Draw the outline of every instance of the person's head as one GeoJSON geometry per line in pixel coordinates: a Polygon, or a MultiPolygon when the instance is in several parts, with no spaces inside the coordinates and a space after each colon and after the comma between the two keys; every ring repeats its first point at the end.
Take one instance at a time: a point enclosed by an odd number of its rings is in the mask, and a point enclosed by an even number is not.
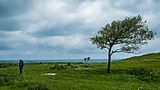
{"type": "Polygon", "coordinates": [[[21,59],[18,61],[23,61],[21,59]]]}

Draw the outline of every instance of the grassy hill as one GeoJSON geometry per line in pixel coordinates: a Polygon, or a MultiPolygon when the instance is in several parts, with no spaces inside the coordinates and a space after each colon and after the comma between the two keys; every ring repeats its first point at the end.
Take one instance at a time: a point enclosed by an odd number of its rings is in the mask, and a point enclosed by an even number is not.
{"type": "Polygon", "coordinates": [[[0,67],[0,90],[35,90],[33,89],[42,90],[160,90],[160,84],[159,86],[160,80],[160,53],[154,53],[150,54],[146,54],[146,55],[129,58],[123,60],[117,61],[112,62],[111,67],[111,74],[106,75],[106,63],[92,63],[90,64],[80,63],[35,63],[25,64],[25,66],[24,71],[22,75],[19,74],[17,64],[1,64],[0,67]],[[56,75],[48,75],[45,73],[52,73],[56,75]]]}

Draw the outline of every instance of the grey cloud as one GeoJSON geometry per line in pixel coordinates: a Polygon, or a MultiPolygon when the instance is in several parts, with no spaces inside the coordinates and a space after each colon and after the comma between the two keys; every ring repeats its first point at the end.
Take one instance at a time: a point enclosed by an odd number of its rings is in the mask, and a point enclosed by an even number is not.
{"type": "Polygon", "coordinates": [[[3,41],[0,37],[0,50],[9,50],[13,49],[13,48],[9,42],[6,41],[8,40],[3,39],[3,41]]]}
{"type": "Polygon", "coordinates": [[[16,31],[20,29],[21,27],[19,21],[11,19],[2,19],[4,20],[0,20],[0,29],[6,31],[16,31]]]}
{"type": "Polygon", "coordinates": [[[80,48],[72,48],[65,51],[66,52],[70,54],[98,54],[96,53],[102,54],[107,53],[103,50],[99,50],[99,49],[92,46],[93,45],[87,45],[90,47],[80,48]]]}
{"type": "Polygon", "coordinates": [[[0,30],[0,38],[4,38],[8,37],[8,34],[4,31],[0,30]]]}
{"type": "Polygon", "coordinates": [[[76,32],[72,29],[76,29],[74,28],[73,27],[75,26],[71,27],[72,26],[56,26],[54,27],[50,26],[48,27],[44,27],[40,29],[39,30],[32,33],[31,34],[36,37],[44,37],[57,36],[63,36],[73,34],[76,32]]]}
{"type": "MultiPolygon", "coordinates": [[[[73,23],[65,24],[65,23],[60,25],[56,25],[52,26],[53,25],[43,27],[40,29],[34,32],[31,32],[30,34],[36,37],[43,37],[58,36],[62,36],[71,35],[74,34],[72,35],[77,34],[85,34],[90,32],[85,32],[88,30],[89,31],[88,29],[93,29],[89,27],[90,28],[84,27],[84,26],[82,22],[71,22],[73,23]]],[[[91,34],[91,30],[90,31],[91,34]]]]}
{"type": "Polygon", "coordinates": [[[0,50],[8,50],[13,49],[5,44],[2,44],[1,42],[0,46],[0,50]]]}
{"type": "Polygon", "coordinates": [[[160,10],[156,7],[159,7],[160,1],[158,0],[131,0],[127,1],[123,0],[114,0],[116,1],[111,1],[112,5],[115,7],[124,9],[133,13],[141,13],[142,14],[150,12],[156,12],[160,10]]]}
{"type": "MultiPolygon", "coordinates": [[[[21,28],[23,28],[23,23],[27,23],[24,20],[18,19],[17,18],[18,15],[26,13],[32,6],[34,2],[33,0],[0,0],[0,30],[7,31],[16,31],[21,29],[22,30],[21,28]]],[[[22,16],[21,18],[23,18],[22,16]]]]}
{"type": "Polygon", "coordinates": [[[31,6],[31,5],[33,2],[33,0],[0,0],[0,14],[1,12],[0,16],[1,18],[4,17],[2,18],[7,17],[11,17],[19,14],[22,13],[26,12],[31,6]]]}

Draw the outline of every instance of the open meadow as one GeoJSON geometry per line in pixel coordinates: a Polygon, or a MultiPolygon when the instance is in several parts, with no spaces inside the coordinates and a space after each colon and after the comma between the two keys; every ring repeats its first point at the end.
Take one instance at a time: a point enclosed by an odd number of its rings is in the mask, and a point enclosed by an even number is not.
{"type": "Polygon", "coordinates": [[[19,73],[18,68],[18,64],[10,63],[1,63],[0,72],[0,90],[160,90],[160,53],[156,53],[154,54],[149,54],[145,55],[126,59],[112,62],[111,69],[111,73],[107,75],[106,74],[106,63],[33,63],[25,64],[24,70],[21,76],[19,73]]]}

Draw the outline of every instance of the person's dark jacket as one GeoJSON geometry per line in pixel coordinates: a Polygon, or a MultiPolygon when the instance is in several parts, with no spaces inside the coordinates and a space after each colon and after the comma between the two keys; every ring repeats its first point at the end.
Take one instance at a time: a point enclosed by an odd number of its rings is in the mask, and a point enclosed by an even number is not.
{"type": "Polygon", "coordinates": [[[23,69],[24,64],[22,60],[20,60],[19,65],[19,69],[23,69]]]}

